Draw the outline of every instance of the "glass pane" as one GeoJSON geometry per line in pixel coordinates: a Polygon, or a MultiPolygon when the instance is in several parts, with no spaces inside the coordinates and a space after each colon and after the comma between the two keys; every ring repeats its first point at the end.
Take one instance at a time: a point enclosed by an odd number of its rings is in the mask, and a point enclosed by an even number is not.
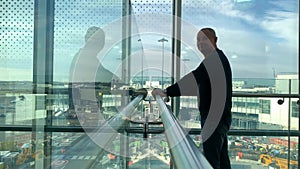
{"type": "Polygon", "coordinates": [[[0,155],[1,159],[0,162],[0,166],[4,168],[30,168],[36,166],[40,166],[38,159],[43,159],[44,157],[44,143],[42,135],[38,134],[36,134],[33,132],[1,132],[0,135],[0,155]]]}
{"type": "Polygon", "coordinates": [[[266,137],[266,136],[261,137],[249,136],[229,136],[229,153],[231,156],[231,162],[233,167],[245,167],[247,166],[251,168],[259,168],[274,167],[287,168],[288,164],[288,158],[291,168],[296,167],[297,169],[298,164],[297,160],[298,160],[297,144],[296,138],[291,137],[290,142],[287,137],[276,137],[270,136],[266,137]],[[290,146],[290,152],[287,151],[290,146]]]}
{"type": "Polygon", "coordinates": [[[131,25],[132,27],[132,33],[133,37],[131,39],[132,48],[131,53],[132,53],[131,58],[133,62],[131,69],[132,71],[133,86],[140,87],[150,88],[157,87],[164,88],[170,85],[171,79],[171,63],[172,55],[171,51],[172,39],[171,37],[172,33],[172,24],[173,20],[172,13],[172,1],[168,0],[166,1],[156,0],[146,3],[142,0],[135,1],[131,1],[132,11],[133,16],[131,25]],[[141,79],[144,79],[143,85],[140,84],[141,79]]]}
{"type": "Polygon", "coordinates": [[[13,1],[7,1],[5,0],[0,2],[0,10],[3,11],[0,15],[0,52],[1,50],[0,59],[0,79],[1,83],[0,86],[1,90],[0,95],[0,112],[1,124],[30,124],[34,113],[34,104],[33,104],[35,96],[32,95],[33,63],[34,14],[34,2],[28,0],[19,2],[13,1]]]}
{"type": "Polygon", "coordinates": [[[19,93],[18,95],[14,94],[10,95],[8,92],[6,96],[4,96],[0,97],[1,103],[3,104],[0,110],[1,118],[1,124],[12,125],[31,125],[33,119],[42,119],[46,117],[45,111],[44,107],[38,107],[38,105],[44,105],[44,103],[40,103],[44,97],[43,95],[37,95],[25,93],[19,93]]]}
{"type": "Polygon", "coordinates": [[[299,10],[298,8],[299,2],[294,0],[289,1],[289,5],[275,1],[222,1],[218,0],[212,1],[200,1],[188,0],[183,2],[182,17],[187,22],[192,24],[199,29],[203,27],[212,27],[216,29],[218,40],[218,45],[227,55],[233,67],[233,74],[235,78],[239,77],[246,78],[273,78],[282,72],[290,72],[297,73],[298,39],[298,18],[299,10]],[[277,29],[273,29],[273,24],[277,29]]]}
{"type": "MultiPolygon", "coordinates": [[[[92,168],[99,159],[98,155],[101,154],[101,148],[90,139],[86,134],[82,133],[56,133],[56,132],[52,134],[52,144],[51,167],[54,168],[59,168],[63,167],[70,168],[92,168]]],[[[93,167],[96,168],[98,167],[93,167]]]]}
{"type": "MultiPolygon", "coordinates": [[[[54,14],[53,78],[54,83],[48,86],[41,85],[43,89],[50,89],[48,94],[33,94],[33,72],[38,66],[32,64],[37,61],[46,65],[43,60],[48,58],[33,60],[34,48],[34,39],[40,40],[39,34],[33,32],[45,28],[42,22],[35,22],[35,17],[49,17],[36,15],[35,7],[41,7],[49,3],[34,4],[34,0],[17,1],[1,0],[0,5],[0,82],[0,127],[10,126],[9,131],[0,131],[0,168],[148,168],[170,168],[172,161],[165,134],[142,133],[148,131],[163,133],[163,128],[156,102],[147,97],[145,101],[140,102],[129,117],[122,116],[122,110],[133,99],[130,95],[140,88],[145,88],[150,92],[154,87],[165,88],[171,84],[172,74],[173,24],[174,0],[157,0],[147,1],[141,0],[129,1],[75,0],[71,1],[55,0],[54,11],[47,10],[53,8],[37,9],[42,12],[54,14]],[[125,124],[130,118],[130,123],[125,131],[115,127],[125,124]],[[84,132],[72,132],[83,127],[84,132]],[[86,58],[90,53],[93,58],[86,58]],[[155,123],[148,126],[146,122],[155,123]]],[[[298,66],[299,16],[299,1],[291,0],[287,2],[273,1],[236,0],[232,1],[209,0],[203,1],[187,0],[182,2],[181,44],[180,77],[197,67],[204,58],[196,46],[196,34],[199,28],[210,26],[216,29],[218,38],[218,46],[227,54],[233,69],[233,119],[231,128],[233,132],[229,137],[229,151],[233,168],[287,168],[289,162],[290,168],[298,167],[298,137],[293,136],[299,129],[299,98],[273,97],[268,94],[299,94],[298,66]],[[269,131],[276,130],[287,131],[292,130],[292,136],[252,136],[257,134],[248,131],[269,131]],[[248,136],[236,136],[234,131],[245,131],[248,136]],[[256,97],[248,97],[247,94],[261,94],[256,97]]],[[[200,119],[196,97],[181,97],[177,120],[185,128],[200,128],[200,119]]],[[[197,134],[191,137],[201,150],[201,144],[197,134]]],[[[48,79],[41,71],[41,79],[48,79]]],[[[43,54],[49,51],[42,51],[45,46],[38,50],[43,54]]]]}
{"type": "Polygon", "coordinates": [[[198,108],[198,104],[197,97],[191,96],[182,96],[181,99],[180,109],[177,120],[180,122],[183,127],[190,128],[201,128],[200,123],[200,114],[198,108]]]}
{"type": "Polygon", "coordinates": [[[129,141],[130,161],[129,160],[130,165],[129,169],[150,168],[158,168],[169,169],[170,167],[170,154],[168,144],[166,140],[164,135],[154,135],[150,134],[148,138],[143,139],[143,135],[134,134],[130,134],[131,137],[129,141]]]}
{"type": "Polygon", "coordinates": [[[288,125],[288,111],[284,111],[284,108],[287,104],[279,105],[277,101],[282,99],[280,98],[256,98],[250,97],[252,98],[242,97],[233,97],[233,103],[232,112],[233,114],[232,129],[254,129],[254,130],[258,129],[279,130],[286,129],[288,125]]]}
{"type": "MultiPolygon", "coordinates": [[[[122,16],[122,2],[112,1],[82,1],[78,0],[70,2],[59,0],[55,0],[54,37],[54,61],[55,59],[54,68],[54,81],[63,82],[69,82],[69,74],[72,62],[73,59],[80,49],[84,47],[85,43],[88,39],[96,30],[92,29],[97,27],[102,28],[111,23],[122,16]],[[91,28],[89,32],[87,30],[91,28]]],[[[109,39],[108,35],[105,39],[109,39]]],[[[103,65],[107,68],[108,65],[103,65]]],[[[120,30],[122,29],[120,28],[117,29],[120,30]]],[[[121,31],[119,31],[120,35],[121,31]]]]}
{"type": "Polygon", "coordinates": [[[121,43],[119,42],[122,38],[122,1],[77,1],[67,2],[58,0],[55,2],[54,29],[54,80],[57,84],[56,88],[58,88],[53,96],[53,125],[62,125],[77,126],[89,124],[90,125],[98,125],[99,121],[99,112],[104,113],[105,118],[108,114],[115,113],[116,106],[120,105],[120,94],[112,95],[111,88],[115,87],[114,82],[119,83],[119,80],[114,81],[113,76],[121,80],[121,76],[118,71],[120,64],[120,60],[122,52],[121,43]],[[83,50],[87,50],[91,48],[93,44],[93,40],[99,45],[95,49],[95,54],[92,59],[81,53],[83,50]],[[97,72],[97,74],[91,78],[92,74],[97,72]],[[84,117],[77,115],[85,113],[84,117]],[[84,61],[89,62],[85,66],[84,61]],[[98,68],[93,69],[93,65],[98,68]]]}
{"type": "Polygon", "coordinates": [[[2,81],[8,81],[12,83],[9,85],[19,85],[25,83],[32,82],[33,62],[33,44],[34,22],[34,1],[28,0],[18,2],[16,1],[2,0],[0,3],[0,10],[2,11],[0,15],[0,49],[1,53],[0,62],[0,72],[1,70],[0,79],[2,81]]]}
{"type": "MultiPolygon", "coordinates": [[[[298,42],[299,37],[295,37],[294,34],[298,35],[299,2],[292,0],[290,5],[285,5],[279,2],[271,1],[211,1],[199,1],[189,0],[182,2],[182,19],[185,24],[193,26],[198,29],[190,29],[193,36],[193,40],[194,44],[188,44],[185,39],[192,39],[190,34],[187,34],[183,25],[182,30],[182,49],[181,53],[182,57],[185,61],[181,62],[183,72],[188,72],[196,68],[201,61],[203,57],[196,47],[196,35],[200,28],[207,27],[211,27],[215,29],[218,37],[218,46],[227,56],[232,66],[233,80],[233,92],[237,97],[233,97],[232,110],[232,129],[247,129],[288,130],[290,126],[292,130],[298,130],[298,119],[299,115],[298,110],[297,98],[292,98],[293,105],[290,105],[289,98],[255,97],[247,97],[242,94],[260,94],[264,95],[281,94],[298,94],[298,71],[297,67],[298,53],[298,42]],[[271,29],[273,24],[284,27],[285,32],[282,32],[283,29],[271,29]],[[282,55],[286,56],[283,60],[282,55]],[[288,28],[287,25],[293,25],[288,28]]],[[[197,111],[197,106],[192,105],[185,97],[180,97],[180,108],[183,113],[184,109],[191,110],[186,114],[187,121],[182,124],[191,123],[194,119],[192,114],[193,110],[197,111]]],[[[179,118],[185,117],[180,113],[179,118]]],[[[196,103],[196,99],[190,102],[196,103]]]]}

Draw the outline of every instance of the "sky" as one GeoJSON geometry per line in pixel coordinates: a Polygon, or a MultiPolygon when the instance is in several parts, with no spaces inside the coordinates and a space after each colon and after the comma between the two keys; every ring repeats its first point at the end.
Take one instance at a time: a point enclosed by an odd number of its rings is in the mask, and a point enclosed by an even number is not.
{"type": "MultiPolygon", "coordinates": [[[[218,38],[218,46],[227,56],[231,64],[234,78],[274,78],[274,73],[291,72],[298,72],[299,14],[299,2],[295,0],[184,0],[182,4],[182,34],[180,38],[182,45],[181,49],[182,57],[186,60],[182,61],[183,67],[182,74],[192,70],[198,66],[204,58],[196,48],[196,40],[195,36],[198,30],[203,27],[211,27],[216,30],[218,38]]],[[[121,60],[122,49],[121,42],[124,38],[122,34],[122,3],[117,1],[85,1],[75,0],[69,3],[61,0],[56,0],[54,22],[55,35],[54,44],[54,79],[58,81],[68,81],[70,66],[73,58],[85,44],[84,37],[86,30],[91,26],[98,26],[104,29],[106,34],[106,44],[97,57],[104,67],[118,75],[122,73],[121,66],[122,62],[132,60],[132,76],[139,74],[143,70],[154,70],[158,75],[163,68],[167,77],[171,71],[172,0],[163,1],[159,0],[149,0],[132,1],[132,35],[132,53],[129,59],[121,60]],[[162,53],[162,43],[157,41],[162,38],[166,38],[169,42],[164,42],[164,49],[162,53]]],[[[9,11],[1,14],[1,38],[0,42],[1,56],[0,69],[7,72],[0,74],[0,80],[32,80],[33,31],[34,15],[33,4],[22,0],[22,4],[29,7],[25,9],[20,7],[12,8],[5,7],[8,1],[1,1],[3,10],[9,11]]]]}
{"type": "MultiPolygon", "coordinates": [[[[274,69],[277,73],[284,72],[297,72],[298,54],[299,17],[298,1],[292,0],[233,0],[212,0],[206,2],[205,9],[201,12],[195,12],[204,6],[187,7],[183,12],[183,18],[192,23],[198,27],[202,27],[209,26],[215,28],[217,32],[218,40],[218,45],[227,55],[232,65],[233,73],[233,77],[247,77],[272,78],[274,69]]],[[[186,6],[190,6],[187,2],[186,6]]]]}
{"type": "MultiPolygon", "coordinates": [[[[298,1],[294,0],[266,0],[262,1],[256,0],[220,0],[190,1],[182,1],[183,9],[181,21],[182,21],[181,41],[183,45],[181,51],[183,56],[187,61],[183,63],[185,67],[185,73],[192,70],[198,66],[203,59],[203,57],[196,48],[196,34],[199,29],[205,27],[212,27],[216,30],[218,38],[218,46],[227,56],[231,62],[234,78],[274,78],[274,75],[289,72],[293,73],[298,72],[298,54],[299,16],[298,1]]],[[[164,67],[166,73],[170,74],[171,70],[170,65],[165,64],[171,62],[171,44],[172,20],[170,16],[172,7],[167,1],[163,1],[166,3],[155,3],[146,8],[144,3],[133,3],[132,7],[135,15],[134,19],[133,34],[139,34],[142,43],[141,46],[137,45],[132,45],[143,51],[143,56],[147,62],[145,67],[161,69],[164,67]],[[165,65],[162,66],[162,44],[156,41],[164,37],[169,40],[164,45],[165,65]]],[[[134,39],[131,43],[135,44],[134,39]]]]}

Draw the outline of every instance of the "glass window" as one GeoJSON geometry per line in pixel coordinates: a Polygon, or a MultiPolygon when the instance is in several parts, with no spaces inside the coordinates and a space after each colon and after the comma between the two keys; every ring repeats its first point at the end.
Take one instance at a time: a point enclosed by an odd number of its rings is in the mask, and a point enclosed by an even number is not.
{"type": "MultiPolygon", "coordinates": [[[[122,17],[122,3],[115,1],[83,1],[79,0],[68,2],[60,0],[55,0],[54,27],[54,81],[63,82],[69,82],[69,75],[72,62],[75,56],[81,48],[83,48],[90,35],[92,35],[96,30],[91,29],[94,27],[99,27],[104,29],[105,26],[122,17]],[[88,30],[89,28],[91,28],[89,33],[88,30]]],[[[112,33],[106,32],[107,36],[106,39],[109,39],[109,35],[112,33]]],[[[117,29],[121,30],[121,27],[117,29]]],[[[119,31],[119,37],[121,32],[119,31]]],[[[107,69],[108,65],[105,65],[107,69]]]]}
{"type": "Polygon", "coordinates": [[[291,103],[292,109],[291,107],[292,114],[291,112],[292,116],[292,117],[299,118],[299,106],[298,102],[294,101],[292,101],[291,103]]]}
{"type": "Polygon", "coordinates": [[[1,50],[0,59],[0,90],[1,88],[0,97],[0,114],[4,124],[31,124],[32,115],[34,110],[34,106],[32,103],[33,96],[32,95],[33,63],[33,51],[34,29],[34,1],[27,0],[23,1],[5,1],[0,2],[0,10],[2,11],[0,15],[0,52],[1,50]]]}
{"type": "MultiPolygon", "coordinates": [[[[245,165],[257,168],[287,166],[287,159],[290,158],[290,168],[298,166],[299,116],[298,94],[299,86],[299,2],[295,0],[280,1],[230,0],[184,0],[153,0],[149,1],[141,0],[129,1],[112,0],[108,1],[98,0],[46,1],[22,0],[1,0],[0,5],[0,134],[0,168],[162,168],[170,168],[174,163],[171,158],[168,142],[165,137],[160,113],[156,102],[149,97],[135,105],[128,115],[123,112],[134,99],[137,89],[146,88],[149,96],[154,87],[165,88],[171,85],[177,74],[181,77],[193,70],[203,61],[204,57],[198,50],[196,44],[196,35],[200,28],[207,27],[215,28],[218,38],[218,46],[226,55],[231,63],[233,77],[232,122],[228,147],[233,168],[241,168],[245,165]],[[181,19],[173,15],[182,14],[181,19]],[[179,32],[180,38],[174,37],[179,32]],[[180,47],[175,44],[180,40],[180,47]]],[[[167,103],[167,105],[181,103],[173,107],[177,120],[183,127],[188,129],[195,144],[202,150],[199,142],[200,118],[197,97],[185,96],[167,103]]]]}
{"type": "MultiPolygon", "coordinates": [[[[118,95],[111,95],[111,88],[115,87],[121,77],[116,70],[120,65],[120,60],[122,52],[120,42],[122,39],[122,12],[123,7],[121,1],[74,1],[70,2],[55,0],[54,23],[54,81],[57,82],[56,88],[61,88],[54,97],[53,107],[56,109],[55,120],[60,119],[62,125],[80,125],[80,120],[76,114],[76,111],[91,112],[89,115],[94,116],[100,111],[105,114],[109,114],[108,109],[119,104],[120,99],[118,95]],[[90,59],[88,55],[81,53],[85,50],[95,51],[95,54],[90,59]],[[75,83],[87,83],[81,87],[82,89],[75,89],[81,86],[71,86],[75,83]],[[94,82],[94,89],[88,89],[88,83],[94,82]],[[98,45],[93,49],[93,37],[98,45]],[[91,106],[79,106],[81,104],[87,105],[91,106]],[[78,104],[79,108],[75,109],[78,104]],[[84,63],[86,61],[89,63],[84,63]]],[[[85,117],[82,122],[87,121],[85,117]]]]}
{"type": "Polygon", "coordinates": [[[35,165],[37,160],[44,157],[44,151],[43,146],[44,142],[43,139],[41,139],[37,137],[31,132],[1,132],[0,135],[1,139],[0,140],[0,155],[1,157],[0,166],[8,168],[20,168],[31,167],[35,165]]]}
{"type": "Polygon", "coordinates": [[[1,25],[0,32],[1,36],[0,47],[1,54],[0,61],[0,68],[1,72],[7,72],[5,73],[1,73],[0,78],[1,81],[6,81],[11,82],[10,87],[14,86],[14,82],[19,85],[16,81],[21,81],[25,83],[32,81],[33,55],[33,44],[34,22],[34,2],[30,0],[20,1],[21,2],[13,1],[1,1],[1,7],[0,5],[1,12],[0,17],[1,25]]]}
{"type": "Polygon", "coordinates": [[[172,24],[173,20],[172,13],[172,9],[173,5],[171,0],[163,1],[159,0],[149,1],[146,3],[142,0],[138,0],[134,1],[131,1],[132,12],[133,16],[131,26],[131,32],[133,36],[131,38],[131,55],[130,57],[133,62],[131,69],[133,78],[135,79],[144,80],[148,79],[149,81],[143,82],[144,86],[136,85],[136,87],[142,87],[151,88],[156,87],[165,88],[171,84],[171,80],[172,48],[171,49],[172,41],[172,24]]]}
{"type": "Polygon", "coordinates": [[[270,114],[270,106],[271,108],[270,100],[260,100],[261,109],[261,113],[268,114],[270,114]]]}
{"type": "Polygon", "coordinates": [[[264,168],[264,166],[276,167],[281,166],[286,166],[289,157],[290,159],[290,166],[296,167],[298,158],[296,154],[297,154],[295,147],[296,143],[293,137],[289,142],[287,138],[281,137],[267,137],[245,136],[229,136],[229,152],[234,159],[231,160],[232,166],[243,166],[241,161],[245,160],[250,161],[259,161],[261,164],[254,167],[253,164],[248,163],[251,168],[264,168]],[[288,155],[287,150],[288,146],[291,148],[290,155],[288,155]]]}
{"type": "MultiPolygon", "coordinates": [[[[247,1],[219,1],[207,1],[203,2],[191,0],[182,2],[182,16],[183,20],[193,25],[199,29],[203,27],[214,27],[218,36],[218,47],[224,51],[232,65],[234,78],[242,77],[246,80],[251,81],[249,78],[263,78],[260,80],[269,79],[274,79],[276,75],[282,72],[292,72],[297,73],[298,39],[298,12],[298,1],[291,0],[287,6],[286,3],[273,1],[255,1],[251,0],[247,1]],[[247,69],[250,67],[255,67],[255,69],[247,69]],[[283,55],[287,57],[282,58],[283,55]]],[[[181,35],[186,36],[185,31],[181,35]]],[[[261,79],[253,79],[257,81],[261,79]]],[[[191,59],[192,63],[195,60],[191,59]]],[[[195,32],[192,33],[196,36],[195,32]]]]}

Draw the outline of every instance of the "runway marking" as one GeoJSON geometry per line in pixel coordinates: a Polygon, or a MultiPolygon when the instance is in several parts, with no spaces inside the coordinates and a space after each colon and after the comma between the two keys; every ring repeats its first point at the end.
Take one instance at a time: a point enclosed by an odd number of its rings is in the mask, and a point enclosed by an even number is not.
{"type": "Polygon", "coordinates": [[[96,156],[74,156],[70,158],[72,159],[70,160],[77,160],[75,159],[80,160],[94,160],[98,157],[96,156]]]}
{"type": "Polygon", "coordinates": [[[70,159],[75,159],[79,156],[74,156],[70,159]]]}
{"type": "Polygon", "coordinates": [[[50,164],[53,166],[64,166],[65,165],[70,161],[66,160],[58,160],[54,161],[50,164]]]}

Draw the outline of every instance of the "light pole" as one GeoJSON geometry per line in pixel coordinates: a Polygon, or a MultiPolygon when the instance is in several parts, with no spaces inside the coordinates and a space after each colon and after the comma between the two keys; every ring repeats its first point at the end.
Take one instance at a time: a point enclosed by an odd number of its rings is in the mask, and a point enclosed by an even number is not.
{"type": "Polygon", "coordinates": [[[158,42],[162,42],[162,76],[161,74],[162,78],[161,82],[162,84],[162,90],[164,88],[163,85],[163,78],[164,64],[164,42],[168,42],[168,40],[164,38],[160,39],[159,38],[158,42]]]}
{"type": "MultiPolygon", "coordinates": [[[[141,57],[141,68],[142,66],[141,75],[141,88],[143,88],[143,52],[144,54],[142,42],[141,38],[139,38],[138,41],[139,42],[141,43],[142,52],[141,57]]],[[[147,120],[147,116],[144,110],[144,104],[141,104],[142,118],[145,118],[146,122],[147,120]]]]}
{"type": "MultiPolygon", "coordinates": [[[[141,85],[143,89],[143,46],[141,46],[142,48],[141,61],[141,68],[142,66],[141,75],[142,79],[141,80],[141,85]]],[[[141,42],[141,39],[138,39],[138,42],[141,42]]]]}

